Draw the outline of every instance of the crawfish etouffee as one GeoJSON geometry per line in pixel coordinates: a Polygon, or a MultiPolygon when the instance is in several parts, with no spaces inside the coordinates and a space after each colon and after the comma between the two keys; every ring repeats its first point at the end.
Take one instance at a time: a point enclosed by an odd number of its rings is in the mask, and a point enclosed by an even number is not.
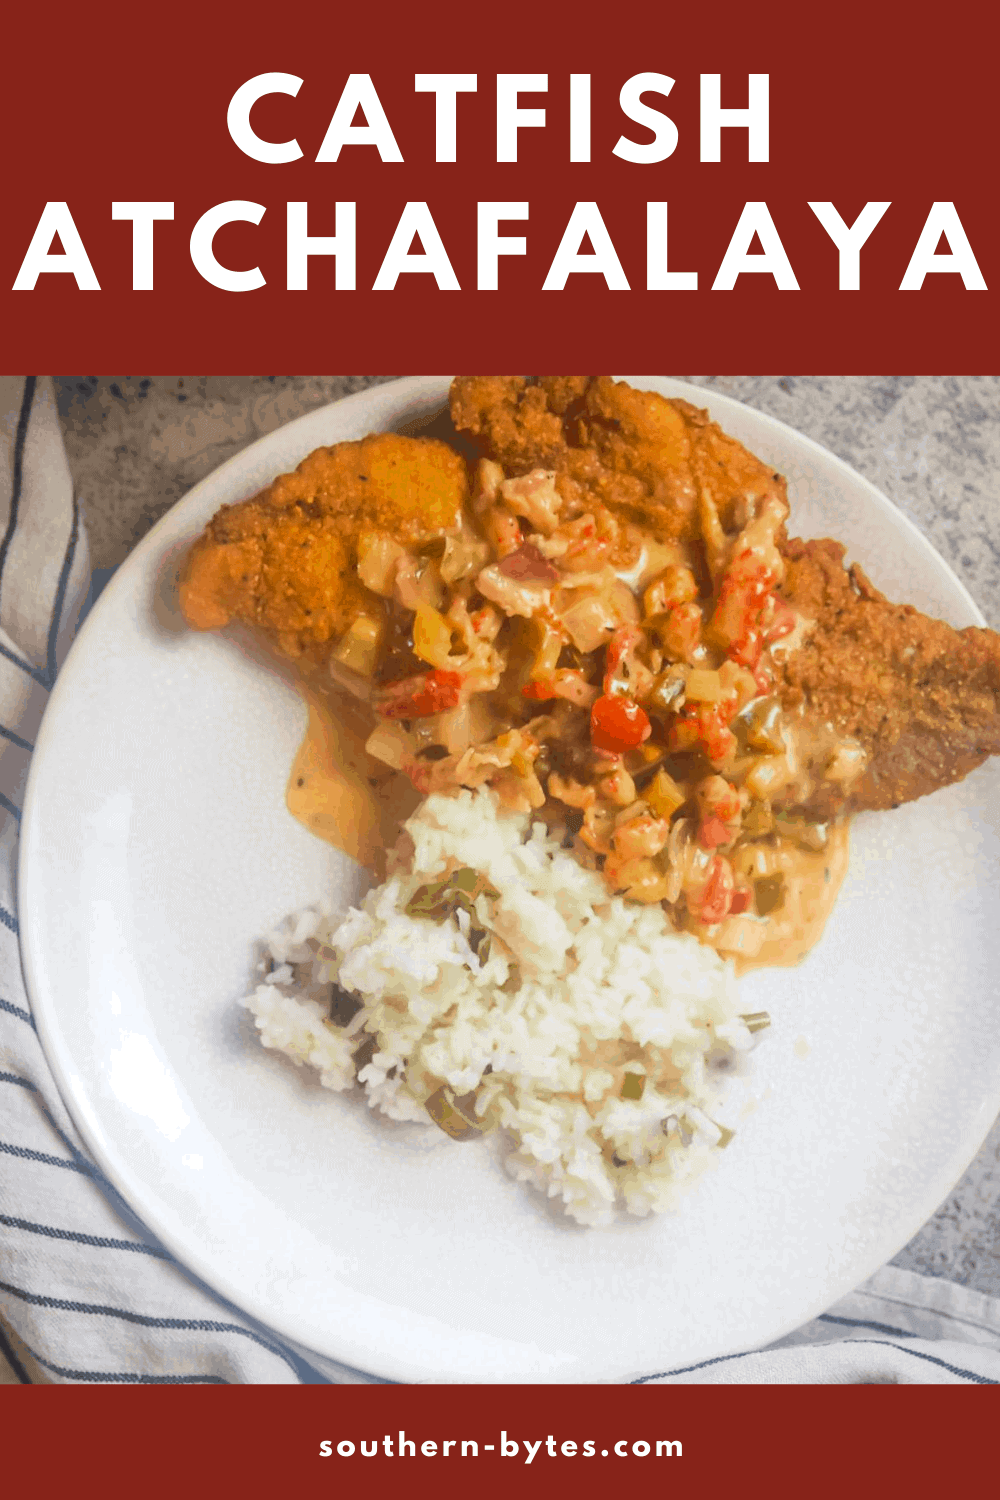
{"type": "Polygon", "coordinates": [[[896,805],[962,776],[1000,746],[1000,637],[972,628],[959,632],[884,599],[835,542],[789,539],[786,482],[693,406],[601,377],[460,377],[450,391],[455,444],[389,433],[317,450],[260,496],[220,511],[191,552],[182,581],[182,609],[191,626],[212,630],[237,619],[255,628],[297,666],[306,685],[332,698],[371,762],[407,781],[419,796],[489,785],[505,810],[536,815],[627,901],[665,905],[673,924],[742,963],[792,961],[818,937],[846,863],[846,818],[853,810],[896,805]]]}

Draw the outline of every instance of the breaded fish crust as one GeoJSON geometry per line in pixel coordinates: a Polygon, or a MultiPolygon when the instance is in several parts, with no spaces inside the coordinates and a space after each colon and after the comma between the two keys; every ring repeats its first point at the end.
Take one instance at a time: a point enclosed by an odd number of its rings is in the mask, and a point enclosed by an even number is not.
{"type": "Polygon", "coordinates": [[[462,458],[444,443],[389,433],[313,451],[292,474],[281,475],[268,490],[244,503],[222,508],[191,550],[180,586],[181,608],[189,624],[199,629],[219,629],[235,619],[260,629],[286,656],[322,658],[324,648],[347,628],[361,608],[379,608],[379,604],[357,579],[357,539],[364,532],[384,532],[419,544],[456,526],[468,491],[467,471],[462,458]]]}
{"type": "Polygon", "coordinates": [[[838,799],[829,782],[817,794],[832,812],[839,803],[853,810],[893,808],[963,778],[991,755],[1000,753],[1000,635],[972,626],[959,631],[908,606],[891,603],[874,588],[857,565],[844,569],[844,546],[832,540],[803,541],[790,538],[783,547],[787,571],[781,591],[797,611],[814,623],[802,645],[783,662],[779,687],[784,705],[857,740],[868,754],[866,771],[845,796],[838,799]]]}
{"type": "Polygon", "coordinates": [[[640,391],[606,377],[458,377],[452,386],[451,407],[455,427],[471,435],[485,455],[500,463],[508,474],[521,474],[538,467],[555,471],[557,489],[574,510],[603,506],[630,513],[670,539],[694,539],[701,533],[703,498],[711,501],[725,527],[731,524],[736,500],[785,492],[784,480],[727,435],[701,410],[687,402],[640,391]]]}

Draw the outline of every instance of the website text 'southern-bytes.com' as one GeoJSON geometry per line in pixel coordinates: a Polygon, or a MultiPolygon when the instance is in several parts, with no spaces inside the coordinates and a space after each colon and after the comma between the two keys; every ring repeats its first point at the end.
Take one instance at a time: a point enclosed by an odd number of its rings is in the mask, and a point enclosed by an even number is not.
{"type": "Polygon", "coordinates": [[[616,1457],[621,1458],[682,1457],[682,1442],[676,1439],[621,1438],[608,1441],[605,1447],[599,1440],[556,1437],[550,1434],[536,1439],[516,1439],[501,1431],[498,1443],[481,1443],[477,1440],[457,1438],[413,1438],[401,1431],[394,1437],[387,1434],[382,1437],[323,1439],[319,1445],[319,1457],[359,1458],[402,1458],[475,1458],[488,1455],[505,1458],[520,1457],[524,1463],[531,1464],[538,1456],[571,1458],[616,1457]]]}

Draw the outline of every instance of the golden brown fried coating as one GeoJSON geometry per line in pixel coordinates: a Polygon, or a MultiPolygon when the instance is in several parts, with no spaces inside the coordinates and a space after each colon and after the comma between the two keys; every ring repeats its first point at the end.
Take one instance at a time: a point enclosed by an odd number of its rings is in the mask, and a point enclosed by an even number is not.
{"type": "Polygon", "coordinates": [[[541,385],[529,385],[527,377],[481,376],[457,377],[452,384],[450,402],[453,423],[459,431],[467,431],[477,438],[485,455],[499,462],[508,476],[526,472],[534,467],[555,468],[567,449],[563,418],[565,406],[550,407],[546,391],[541,385]]]}
{"type": "Polygon", "coordinates": [[[421,543],[455,527],[469,488],[464,460],[443,443],[389,433],[314,451],[292,474],[279,476],[268,490],[246,502],[220,510],[191,551],[181,581],[181,608],[189,624],[199,629],[218,629],[235,619],[260,629],[285,655],[322,657],[324,648],[339,637],[359,612],[380,613],[383,603],[356,578],[357,538],[364,531],[386,532],[403,542],[421,543]]]}
{"type": "Polygon", "coordinates": [[[340,518],[347,529],[384,531],[404,542],[420,542],[437,536],[456,525],[468,490],[465,465],[459,455],[442,442],[386,433],[313,451],[293,473],[278,477],[269,491],[271,505],[280,509],[297,503],[340,518]]]}
{"type": "Polygon", "coordinates": [[[696,539],[700,528],[700,500],[709,500],[718,510],[724,527],[730,527],[736,501],[775,492],[784,495],[784,481],[688,402],[637,390],[607,377],[544,377],[533,381],[525,377],[459,377],[452,385],[451,403],[454,426],[475,436],[484,454],[500,463],[508,474],[523,473],[535,467],[554,469],[562,497],[577,511],[604,505],[640,517],[664,538],[696,539]]]}
{"type": "Polygon", "coordinates": [[[892,808],[961,779],[992,754],[1000,753],[1000,635],[972,626],[960,631],[918,612],[913,606],[891,604],[870,583],[858,567],[843,568],[844,546],[831,540],[809,541],[790,539],[784,546],[787,569],[782,591],[797,611],[816,623],[800,649],[790,654],[781,671],[780,693],[787,708],[803,708],[809,718],[859,740],[870,758],[863,777],[841,796],[827,784],[820,796],[832,812],[838,803],[852,810],[892,808]]]}

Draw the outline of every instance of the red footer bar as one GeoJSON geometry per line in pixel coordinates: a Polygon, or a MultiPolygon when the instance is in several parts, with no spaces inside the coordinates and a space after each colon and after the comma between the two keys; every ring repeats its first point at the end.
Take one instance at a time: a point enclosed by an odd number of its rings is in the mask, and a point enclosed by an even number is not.
{"type": "Polygon", "coordinates": [[[178,1388],[63,1387],[8,1389],[0,1397],[7,1477],[42,1485],[46,1494],[102,1473],[151,1500],[161,1496],[224,1494],[232,1484],[250,1482],[253,1494],[374,1489],[375,1494],[416,1487],[485,1497],[566,1490],[575,1495],[658,1494],[694,1484],[705,1497],[756,1492],[804,1495],[913,1495],[985,1491],[992,1475],[999,1400],[991,1387],[613,1387],[381,1386],[178,1388]]]}

